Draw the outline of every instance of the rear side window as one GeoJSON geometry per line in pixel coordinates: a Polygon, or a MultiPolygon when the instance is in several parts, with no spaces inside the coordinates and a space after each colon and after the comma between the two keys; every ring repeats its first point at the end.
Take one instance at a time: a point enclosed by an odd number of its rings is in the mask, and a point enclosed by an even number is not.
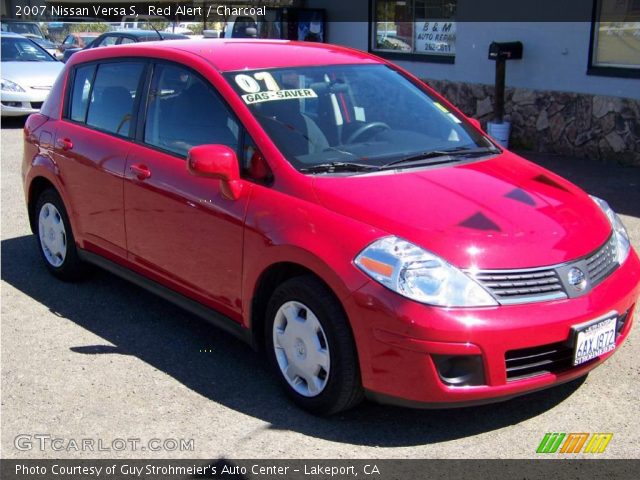
{"type": "Polygon", "coordinates": [[[105,36],[100,42],[98,46],[111,46],[116,44],[118,37],[114,36],[105,36]]]}
{"type": "Polygon", "coordinates": [[[186,157],[189,148],[204,144],[224,144],[237,151],[238,146],[239,124],[210,85],[193,72],[177,65],[159,64],[155,66],[149,96],[144,134],[145,143],[186,157]]]}
{"type": "Polygon", "coordinates": [[[78,122],[85,122],[87,109],[96,66],[94,65],[80,67],[76,70],[71,98],[70,119],[78,122]]]}
{"type": "Polygon", "coordinates": [[[136,96],[144,69],[144,64],[137,62],[124,62],[120,63],[108,63],[99,65],[91,91],[86,124],[108,132],[123,136],[130,136],[132,123],[134,105],[136,96]]]}

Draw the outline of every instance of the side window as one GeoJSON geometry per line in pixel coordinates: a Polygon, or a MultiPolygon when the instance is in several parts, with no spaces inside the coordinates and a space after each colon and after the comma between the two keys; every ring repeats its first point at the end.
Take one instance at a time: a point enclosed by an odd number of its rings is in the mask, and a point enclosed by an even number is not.
{"type": "Polygon", "coordinates": [[[102,47],[105,46],[111,46],[116,44],[117,38],[116,36],[105,36],[100,42],[98,46],[102,47]]]}
{"type": "Polygon", "coordinates": [[[71,99],[70,117],[72,121],[85,122],[87,109],[89,102],[89,96],[96,66],[94,65],[90,65],[77,68],[75,75],[71,99]]]}
{"type": "Polygon", "coordinates": [[[122,37],[120,43],[121,44],[126,44],[135,43],[135,42],[132,38],[126,37],[122,37]]]}
{"type": "Polygon", "coordinates": [[[143,142],[185,157],[189,149],[195,146],[205,144],[223,144],[237,150],[239,133],[239,126],[234,117],[222,102],[211,86],[191,71],[175,65],[157,64],[154,70],[149,96],[143,142]]]}
{"type": "Polygon", "coordinates": [[[73,45],[75,41],[75,37],[71,35],[68,35],[63,42],[63,44],[69,46],[73,45]]]}
{"type": "Polygon", "coordinates": [[[124,136],[129,136],[132,124],[133,110],[135,98],[144,68],[144,64],[135,62],[123,62],[121,63],[108,63],[99,65],[91,94],[87,119],[87,124],[102,130],[124,136]]]}

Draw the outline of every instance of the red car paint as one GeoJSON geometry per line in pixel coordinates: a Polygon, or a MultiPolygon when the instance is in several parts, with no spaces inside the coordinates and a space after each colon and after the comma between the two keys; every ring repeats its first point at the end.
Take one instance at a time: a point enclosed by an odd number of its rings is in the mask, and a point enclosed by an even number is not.
{"type": "MultiPolygon", "coordinates": [[[[460,269],[513,269],[555,265],[587,256],[601,247],[612,233],[606,217],[586,193],[559,177],[507,151],[490,159],[467,164],[382,175],[321,178],[302,174],[290,165],[224,77],[221,72],[273,67],[386,63],[368,54],[336,46],[290,42],[209,40],[140,44],[79,52],[71,58],[40,114],[32,115],[26,123],[23,173],[26,198],[31,203],[35,179],[46,179],[58,190],[67,208],[78,248],[102,256],[220,312],[250,332],[257,285],[266,271],[281,263],[296,264],[314,273],[331,288],[347,313],[356,342],[364,389],[383,398],[440,405],[478,402],[521,394],[582,376],[608,357],[611,352],[585,365],[515,381],[506,381],[505,352],[566,341],[573,326],[615,310],[620,313],[632,310],[640,293],[640,262],[633,248],[625,263],[589,293],[578,298],[485,308],[440,308],[418,304],[382,287],[354,265],[354,258],[370,243],[389,234],[401,237],[439,255],[460,269]],[[223,96],[256,143],[274,176],[269,186],[242,180],[235,196],[225,192],[218,179],[193,176],[177,157],[61,119],[67,74],[78,63],[125,56],[163,59],[183,64],[200,73],[223,96]],[[482,354],[486,386],[448,387],[439,378],[431,355],[482,354]],[[512,199],[513,190],[526,191],[527,203],[512,199]]],[[[632,311],[616,342],[620,346],[631,330],[632,311]]],[[[424,86],[443,106],[463,116],[453,105],[424,86]]]]}

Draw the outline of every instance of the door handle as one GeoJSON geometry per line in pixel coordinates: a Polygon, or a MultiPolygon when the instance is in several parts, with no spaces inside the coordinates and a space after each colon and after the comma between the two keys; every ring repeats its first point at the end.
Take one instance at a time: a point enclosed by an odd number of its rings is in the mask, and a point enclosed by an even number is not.
{"type": "Polygon", "coordinates": [[[72,149],[73,147],[73,142],[68,138],[58,138],[56,142],[57,146],[63,150],[63,151],[67,151],[72,149]]]}
{"type": "Polygon", "coordinates": [[[151,172],[146,165],[140,164],[135,164],[130,166],[130,170],[139,180],[143,180],[147,179],[151,176],[151,172]]]}

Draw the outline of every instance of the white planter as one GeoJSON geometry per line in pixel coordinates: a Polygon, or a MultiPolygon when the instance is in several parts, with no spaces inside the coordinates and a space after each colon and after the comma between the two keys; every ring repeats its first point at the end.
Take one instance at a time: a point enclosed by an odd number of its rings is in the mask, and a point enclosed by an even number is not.
{"type": "Polygon", "coordinates": [[[501,145],[506,148],[510,147],[509,146],[509,142],[510,130],[511,126],[510,122],[505,121],[501,123],[492,122],[488,122],[487,127],[487,133],[497,141],[501,145]]]}

